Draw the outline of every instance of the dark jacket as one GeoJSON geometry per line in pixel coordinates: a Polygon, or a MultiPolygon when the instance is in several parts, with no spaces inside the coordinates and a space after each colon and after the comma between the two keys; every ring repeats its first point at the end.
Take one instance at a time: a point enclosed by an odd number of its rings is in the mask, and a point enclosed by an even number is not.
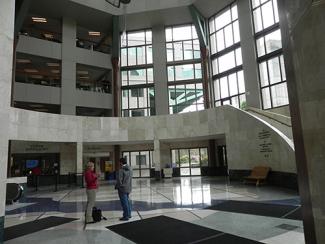
{"type": "Polygon", "coordinates": [[[117,173],[117,179],[115,187],[117,190],[123,193],[131,193],[132,189],[132,170],[130,166],[126,164],[122,166],[122,167],[117,173]]]}

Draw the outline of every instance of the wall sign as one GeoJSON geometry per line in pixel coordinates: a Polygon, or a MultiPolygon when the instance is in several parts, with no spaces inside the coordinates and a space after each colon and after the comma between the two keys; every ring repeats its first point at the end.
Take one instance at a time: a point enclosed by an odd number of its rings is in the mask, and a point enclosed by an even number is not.
{"type": "Polygon", "coordinates": [[[269,158],[271,153],[273,152],[272,147],[271,132],[263,129],[262,131],[258,133],[259,145],[259,152],[263,154],[265,158],[269,158]]]}

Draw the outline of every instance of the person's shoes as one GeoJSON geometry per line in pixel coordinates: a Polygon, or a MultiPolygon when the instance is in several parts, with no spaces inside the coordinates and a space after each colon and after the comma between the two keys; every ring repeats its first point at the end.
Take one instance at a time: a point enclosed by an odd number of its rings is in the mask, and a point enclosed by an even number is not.
{"type": "Polygon", "coordinates": [[[122,221],[128,221],[130,219],[127,217],[123,217],[118,220],[122,221]]]}
{"type": "Polygon", "coordinates": [[[128,216],[128,219],[131,219],[132,216],[128,216]]]}

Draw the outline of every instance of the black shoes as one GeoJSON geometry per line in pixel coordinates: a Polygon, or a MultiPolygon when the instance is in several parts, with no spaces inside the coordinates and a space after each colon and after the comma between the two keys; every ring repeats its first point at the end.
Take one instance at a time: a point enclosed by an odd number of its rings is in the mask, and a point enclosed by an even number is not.
{"type": "Polygon", "coordinates": [[[127,217],[123,217],[118,220],[122,221],[128,221],[130,219],[127,217]]]}

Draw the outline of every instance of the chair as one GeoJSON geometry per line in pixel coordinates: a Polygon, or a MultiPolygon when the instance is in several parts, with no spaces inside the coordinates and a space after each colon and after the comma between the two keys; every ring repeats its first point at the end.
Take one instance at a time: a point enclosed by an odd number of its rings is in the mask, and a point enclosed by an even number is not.
{"type": "Polygon", "coordinates": [[[256,186],[258,186],[262,183],[265,183],[267,177],[270,170],[270,167],[262,166],[257,166],[253,168],[250,175],[246,177],[244,177],[244,183],[248,182],[252,182],[252,181],[256,182],[256,186]]]}

